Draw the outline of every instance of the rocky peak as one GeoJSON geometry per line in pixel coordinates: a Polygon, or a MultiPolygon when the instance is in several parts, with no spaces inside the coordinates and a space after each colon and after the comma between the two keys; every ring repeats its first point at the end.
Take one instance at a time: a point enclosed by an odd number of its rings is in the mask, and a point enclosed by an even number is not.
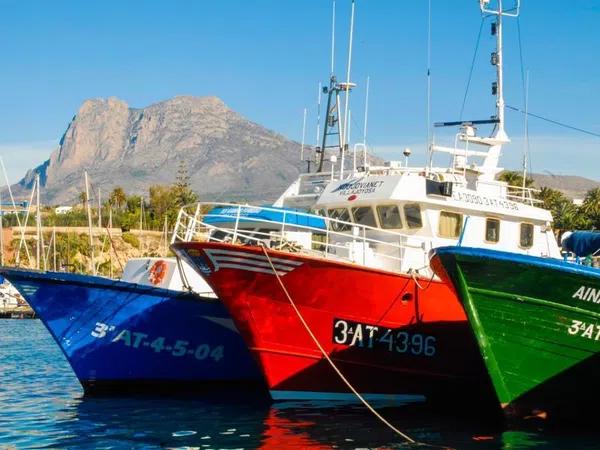
{"type": "Polygon", "coordinates": [[[59,148],[52,153],[48,161],[28,173],[18,186],[23,190],[30,187],[35,173],[40,173],[46,200],[52,203],[66,203],[74,201],[82,188],[83,171],[87,169],[96,186],[108,191],[118,184],[131,193],[146,194],[150,185],[160,183],[173,183],[180,160],[184,160],[188,166],[193,188],[204,198],[224,198],[267,199],[277,197],[299,173],[299,144],[291,141],[248,120],[229,108],[217,97],[178,96],[143,108],[131,108],[126,102],[115,97],[85,100],[62,137],[59,148]]]}

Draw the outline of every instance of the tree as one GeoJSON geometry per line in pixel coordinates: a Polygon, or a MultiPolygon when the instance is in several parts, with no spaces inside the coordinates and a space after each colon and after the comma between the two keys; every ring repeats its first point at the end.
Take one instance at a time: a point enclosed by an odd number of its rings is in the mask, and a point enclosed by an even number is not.
{"type": "Polygon", "coordinates": [[[192,191],[191,187],[186,163],[182,159],[179,163],[176,180],[173,186],[173,191],[177,205],[180,207],[184,206],[188,204],[198,202],[198,195],[192,191]]]}
{"type": "Polygon", "coordinates": [[[595,229],[600,228],[600,188],[595,188],[588,191],[583,202],[581,209],[583,213],[589,219],[590,223],[595,229]]]}
{"type": "Polygon", "coordinates": [[[160,222],[173,206],[174,188],[172,187],[161,185],[154,185],[149,188],[149,205],[152,217],[157,224],[160,222]]]}
{"type": "MultiPolygon", "coordinates": [[[[507,183],[509,187],[508,192],[511,195],[520,195],[522,191],[523,183],[523,174],[518,171],[503,171],[498,177],[499,180],[507,183]]],[[[529,188],[533,186],[534,182],[533,178],[527,177],[525,181],[525,188],[529,188]]]]}
{"type": "Polygon", "coordinates": [[[81,203],[83,209],[85,209],[87,205],[87,197],[86,192],[80,192],[78,196],[79,203],[81,203]]]}
{"type": "Polygon", "coordinates": [[[122,187],[118,186],[113,189],[113,190],[109,196],[109,201],[110,205],[114,206],[118,209],[121,210],[127,201],[127,197],[122,187]]]}
{"type": "Polygon", "coordinates": [[[550,210],[553,216],[554,226],[555,230],[563,231],[589,228],[590,222],[588,218],[581,209],[577,207],[574,203],[561,192],[552,188],[542,187],[536,197],[544,203],[540,206],[545,209],[550,210]]]}

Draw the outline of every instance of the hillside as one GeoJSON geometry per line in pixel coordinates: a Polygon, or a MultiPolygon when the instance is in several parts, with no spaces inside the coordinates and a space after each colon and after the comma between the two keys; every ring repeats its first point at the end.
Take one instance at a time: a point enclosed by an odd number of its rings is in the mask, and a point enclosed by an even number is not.
{"type": "Polygon", "coordinates": [[[600,187],[600,182],[579,176],[557,175],[533,174],[532,177],[536,187],[547,187],[561,191],[568,197],[572,199],[583,199],[589,190],[600,187]]]}
{"type": "Polygon", "coordinates": [[[203,200],[218,199],[234,199],[263,200],[274,199],[296,178],[302,166],[298,160],[301,145],[244,118],[215,97],[193,97],[185,96],[170,99],[141,109],[132,108],[118,98],[88,100],[84,102],[64,133],[59,146],[45,163],[29,171],[15,188],[22,195],[32,187],[36,172],[40,173],[43,201],[52,204],[66,204],[75,202],[83,189],[83,172],[86,168],[94,185],[106,193],[118,184],[131,194],[146,194],[151,184],[172,184],[182,161],[187,167],[192,187],[203,200]]]}

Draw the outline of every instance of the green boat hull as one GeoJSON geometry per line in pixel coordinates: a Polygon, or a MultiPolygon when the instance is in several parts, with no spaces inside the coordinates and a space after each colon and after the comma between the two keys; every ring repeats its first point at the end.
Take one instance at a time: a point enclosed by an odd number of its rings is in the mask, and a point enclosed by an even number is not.
{"type": "Polygon", "coordinates": [[[451,282],[464,306],[500,404],[508,414],[521,416],[534,415],[542,417],[583,417],[592,413],[596,416],[600,391],[597,386],[600,376],[600,271],[554,260],[478,249],[447,247],[436,250],[431,262],[439,275],[451,282]]]}

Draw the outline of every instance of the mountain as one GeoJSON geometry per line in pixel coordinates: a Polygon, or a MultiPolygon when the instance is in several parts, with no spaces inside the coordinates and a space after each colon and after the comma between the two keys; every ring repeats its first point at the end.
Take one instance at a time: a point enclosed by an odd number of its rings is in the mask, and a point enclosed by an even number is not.
{"type": "Polygon", "coordinates": [[[600,182],[579,176],[534,174],[530,176],[533,178],[535,187],[547,187],[561,191],[568,197],[572,199],[583,199],[589,190],[600,187],[600,182]]]}
{"type": "Polygon", "coordinates": [[[298,175],[303,166],[299,159],[300,145],[243,117],[229,108],[218,97],[202,97],[180,96],[140,109],[129,107],[126,102],[116,98],[86,100],[82,105],[65,132],[58,147],[46,162],[28,172],[14,188],[23,196],[32,188],[36,173],[40,174],[44,202],[51,204],[69,204],[77,201],[80,192],[84,191],[83,172],[87,169],[94,188],[101,188],[105,195],[116,186],[122,186],[128,194],[147,194],[150,185],[173,183],[182,162],[186,165],[192,187],[203,200],[274,200],[298,175]]]}

